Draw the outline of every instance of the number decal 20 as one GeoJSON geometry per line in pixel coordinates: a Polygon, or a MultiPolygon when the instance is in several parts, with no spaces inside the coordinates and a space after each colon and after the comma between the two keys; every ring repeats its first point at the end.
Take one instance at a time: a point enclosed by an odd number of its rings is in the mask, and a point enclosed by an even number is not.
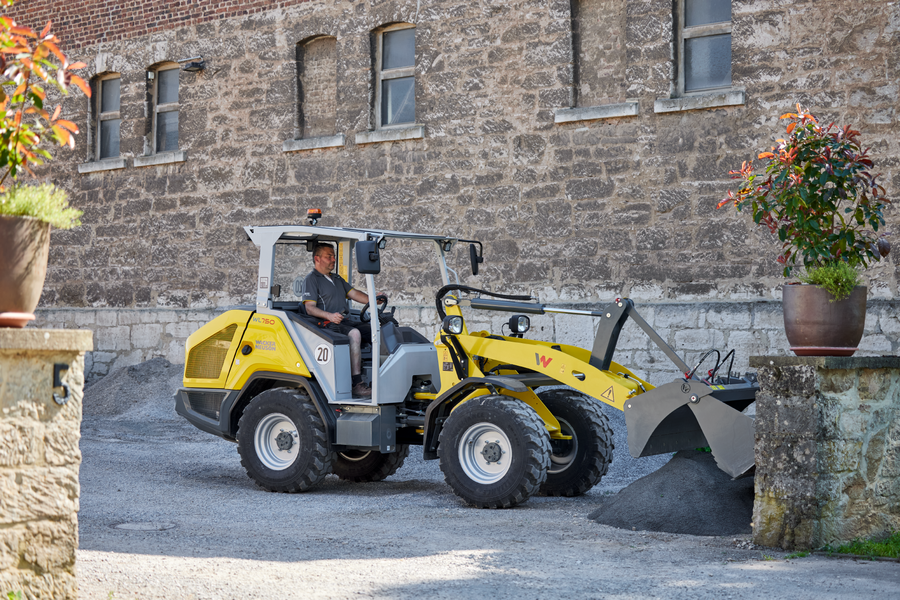
{"type": "Polygon", "coordinates": [[[316,362],[321,365],[325,365],[329,363],[331,359],[331,349],[328,345],[320,344],[315,348],[314,355],[316,362]]]}

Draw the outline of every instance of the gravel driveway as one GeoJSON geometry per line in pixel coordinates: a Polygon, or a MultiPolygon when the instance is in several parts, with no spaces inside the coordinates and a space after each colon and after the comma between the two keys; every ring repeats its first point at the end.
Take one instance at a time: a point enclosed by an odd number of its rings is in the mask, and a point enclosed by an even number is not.
{"type": "Polygon", "coordinates": [[[235,445],[200,432],[175,415],[170,394],[173,366],[164,369],[166,377],[134,371],[131,383],[87,389],[82,434],[80,537],[77,568],[81,598],[89,599],[454,598],[500,599],[557,598],[817,598],[895,597],[900,581],[900,565],[810,557],[786,560],[782,552],[750,546],[749,536],[705,537],[624,530],[597,524],[586,517],[611,494],[660,466],[667,458],[630,459],[625,451],[623,421],[612,419],[619,447],[610,472],[596,488],[580,498],[535,498],[510,510],[478,510],[464,506],[444,482],[437,461],[422,461],[415,447],[405,466],[385,482],[362,484],[346,483],[331,475],[312,492],[292,495],[268,493],[257,488],[241,469],[235,445]],[[115,398],[121,407],[114,411],[97,409],[115,398]]]}

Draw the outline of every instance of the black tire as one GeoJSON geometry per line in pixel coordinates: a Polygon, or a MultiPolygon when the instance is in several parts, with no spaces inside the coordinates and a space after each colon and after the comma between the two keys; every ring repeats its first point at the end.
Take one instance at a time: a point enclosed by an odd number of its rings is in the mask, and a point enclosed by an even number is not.
{"type": "Polygon", "coordinates": [[[237,439],[241,463],[250,477],[261,487],[269,491],[293,493],[307,491],[322,480],[331,470],[333,454],[329,449],[325,425],[309,397],[304,391],[286,388],[278,388],[263,392],[253,399],[244,410],[238,424],[237,439]]]}
{"type": "Polygon", "coordinates": [[[541,495],[570,497],[583,494],[597,484],[607,472],[613,457],[613,434],[606,415],[602,412],[600,402],[583,394],[569,390],[555,389],[539,393],[538,397],[560,422],[562,433],[572,436],[572,440],[551,440],[551,462],[546,480],[540,490],[541,495]]]}
{"type": "Polygon", "coordinates": [[[438,451],[441,469],[446,481],[457,495],[469,504],[481,508],[508,508],[522,503],[539,490],[546,477],[550,454],[549,435],[542,421],[533,409],[517,399],[498,395],[487,395],[468,400],[452,412],[440,433],[438,451]]]}
{"type": "Polygon", "coordinates": [[[332,473],[337,475],[341,479],[356,482],[375,482],[383,480],[396,472],[403,464],[409,453],[409,445],[397,445],[397,452],[385,454],[375,451],[348,450],[343,452],[337,452],[332,463],[332,473]]]}

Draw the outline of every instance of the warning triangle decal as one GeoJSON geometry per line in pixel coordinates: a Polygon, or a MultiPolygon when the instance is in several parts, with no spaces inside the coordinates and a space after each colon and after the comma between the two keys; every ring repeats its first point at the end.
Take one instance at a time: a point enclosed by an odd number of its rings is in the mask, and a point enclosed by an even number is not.
{"type": "Polygon", "coordinates": [[[606,391],[601,394],[601,397],[607,400],[611,403],[615,403],[614,397],[614,393],[613,386],[610,386],[606,391]]]}

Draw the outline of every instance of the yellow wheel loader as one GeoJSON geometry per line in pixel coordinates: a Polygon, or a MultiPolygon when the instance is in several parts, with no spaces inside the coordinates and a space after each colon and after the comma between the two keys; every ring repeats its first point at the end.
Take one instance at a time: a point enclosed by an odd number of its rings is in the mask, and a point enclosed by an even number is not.
{"type": "Polygon", "coordinates": [[[247,235],[260,251],[255,305],[228,310],[196,331],[187,341],[183,387],[175,394],[176,411],[199,429],[236,442],[243,467],[258,485],[270,491],[299,492],[310,489],[330,473],[349,481],[378,481],[396,472],[412,446],[422,446],[424,459],[438,459],[448,485],[468,504],[486,508],[514,507],[535,494],[571,496],[583,493],[599,482],[612,460],[613,440],[604,407],[625,411],[630,454],[636,457],[709,446],[720,468],[738,478],[754,468],[752,419],[741,412],[756,399],[757,382],[732,375],[733,352],[716,360],[705,373],[698,373],[703,359],[692,369],[643,321],[630,300],[623,298],[589,311],[547,307],[526,296],[504,295],[461,285],[445,259],[455,246],[466,243],[475,276],[484,257],[481,242],[437,235],[319,226],[312,210],[308,225],[245,227],[247,235]],[[356,397],[352,394],[350,339],[309,314],[301,298],[302,281],[312,267],[312,250],[323,242],[335,248],[337,273],[352,285],[359,276],[369,302],[358,309],[347,304],[347,318],[369,323],[372,335],[362,343],[362,377],[371,387],[371,397],[356,397]],[[384,297],[376,297],[375,277],[395,246],[399,255],[416,242],[433,246],[441,281],[435,283],[440,328],[433,341],[398,322],[384,297]],[[621,327],[630,317],[685,375],[657,388],[612,360],[621,327]],[[592,349],[525,338],[532,316],[552,313],[585,316],[585,326],[600,320],[592,349]],[[464,317],[472,311],[501,311],[512,315],[499,332],[469,331],[464,317]]]}

